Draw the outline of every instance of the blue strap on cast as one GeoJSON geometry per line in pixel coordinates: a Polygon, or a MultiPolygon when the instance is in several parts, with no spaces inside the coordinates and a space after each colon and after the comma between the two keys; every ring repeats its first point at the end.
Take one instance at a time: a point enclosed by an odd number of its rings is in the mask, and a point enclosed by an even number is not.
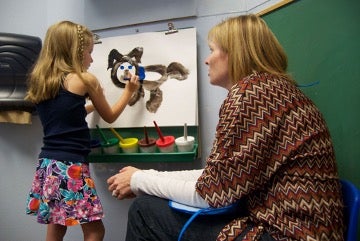
{"type": "Polygon", "coordinates": [[[169,206],[174,209],[178,211],[187,213],[192,215],[184,225],[180,232],[179,236],[178,237],[178,241],[182,241],[181,240],[186,230],[190,225],[191,223],[197,216],[202,215],[213,215],[229,213],[233,212],[238,206],[238,202],[231,205],[223,207],[217,208],[210,207],[201,209],[202,208],[196,208],[178,203],[170,200],[169,202],[169,206]]]}

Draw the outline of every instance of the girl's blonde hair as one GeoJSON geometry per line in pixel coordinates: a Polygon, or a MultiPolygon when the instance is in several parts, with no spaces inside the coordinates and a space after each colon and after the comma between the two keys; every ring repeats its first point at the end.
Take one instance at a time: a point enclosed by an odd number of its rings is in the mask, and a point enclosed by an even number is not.
{"type": "Polygon", "coordinates": [[[40,53],[36,62],[28,78],[28,90],[25,99],[30,101],[36,103],[49,99],[54,98],[57,94],[66,76],[70,73],[76,73],[86,85],[90,85],[87,80],[82,77],[82,72],[86,71],[83,67],[83,59],[84,49],[93,44],[93,34],[87,27],[68,21],[61,21],[49,27],[40,53]]]}
{"type": "Polygon", "coordinates": [[[263,19],[255,15],[251,14],[229,18],[215,26],[209,31],[208,40],[216,43],[224,52],[228,54],[229,63],[229,76],[233,84],[254,72],[266,72],[291,79],[286,72],[288,63],[286,53],[276,38],[263,19]]]}

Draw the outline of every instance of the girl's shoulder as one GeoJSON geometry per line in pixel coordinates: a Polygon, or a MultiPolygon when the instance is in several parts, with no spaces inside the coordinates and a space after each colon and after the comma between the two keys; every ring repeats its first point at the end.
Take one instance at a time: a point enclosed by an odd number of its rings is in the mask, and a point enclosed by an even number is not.
{"type": "Polygon", "coordinates": [[[95,75],[89,72],[84,72],[80,74],[82,75],[81,76],[85,84],[86,85],[92,89],[97,89],[100,85],[99,81],[95,75]]]}
{"type": "Polygon", "coordinates": [[[89,84],[93,83],[97,83],[98,81],[95,75],[89,72],[84,72],[80,74],[82,75],[81,76],[85,81],[91,83],[89,84]]]}
{"type": "Polygon", "coordinates": [[[84,72],[80,74],[82,75],[81,76],[82,80],[84,83],[87,89],[87,93],[90,94],[92,92],[96,92],[100,89],[99,88],[101,89],[100,83],[96,76],[93,74],[89,72],[84,72]]]}
{"type": "Polygon", "coordinates": [[[65,89],[73,93],[80,95],[86,95],[89,91],[89,90],[94,88],[97,84],[98,83],[96,78],[93,74],[87,73],[83,72],[85,73],[81,73],[81,77],[75,73],[70,73],[66,78],[64,84],[65,89]]]}

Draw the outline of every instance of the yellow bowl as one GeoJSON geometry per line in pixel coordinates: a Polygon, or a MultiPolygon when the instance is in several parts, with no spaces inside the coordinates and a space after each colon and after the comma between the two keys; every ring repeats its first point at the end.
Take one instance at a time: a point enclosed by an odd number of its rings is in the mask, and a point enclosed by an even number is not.
{"type": "Polygon", "coordinates": [[[124,153],[134,153],[138,152],[138,138],[126,138],[121,142],[119,142],[119,145],[124,153]]]}

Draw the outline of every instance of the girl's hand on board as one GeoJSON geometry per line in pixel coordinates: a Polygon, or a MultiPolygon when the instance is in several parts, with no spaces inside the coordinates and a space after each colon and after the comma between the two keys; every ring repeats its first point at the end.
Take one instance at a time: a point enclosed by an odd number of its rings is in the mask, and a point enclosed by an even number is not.
{"type": "Polygon", "coordinates": [[[139,76],[137,75],[132,75],[129,81],[127,81],[125,89],[131,92],[134,92],[138,90],[140,86],[139,76]]]}

